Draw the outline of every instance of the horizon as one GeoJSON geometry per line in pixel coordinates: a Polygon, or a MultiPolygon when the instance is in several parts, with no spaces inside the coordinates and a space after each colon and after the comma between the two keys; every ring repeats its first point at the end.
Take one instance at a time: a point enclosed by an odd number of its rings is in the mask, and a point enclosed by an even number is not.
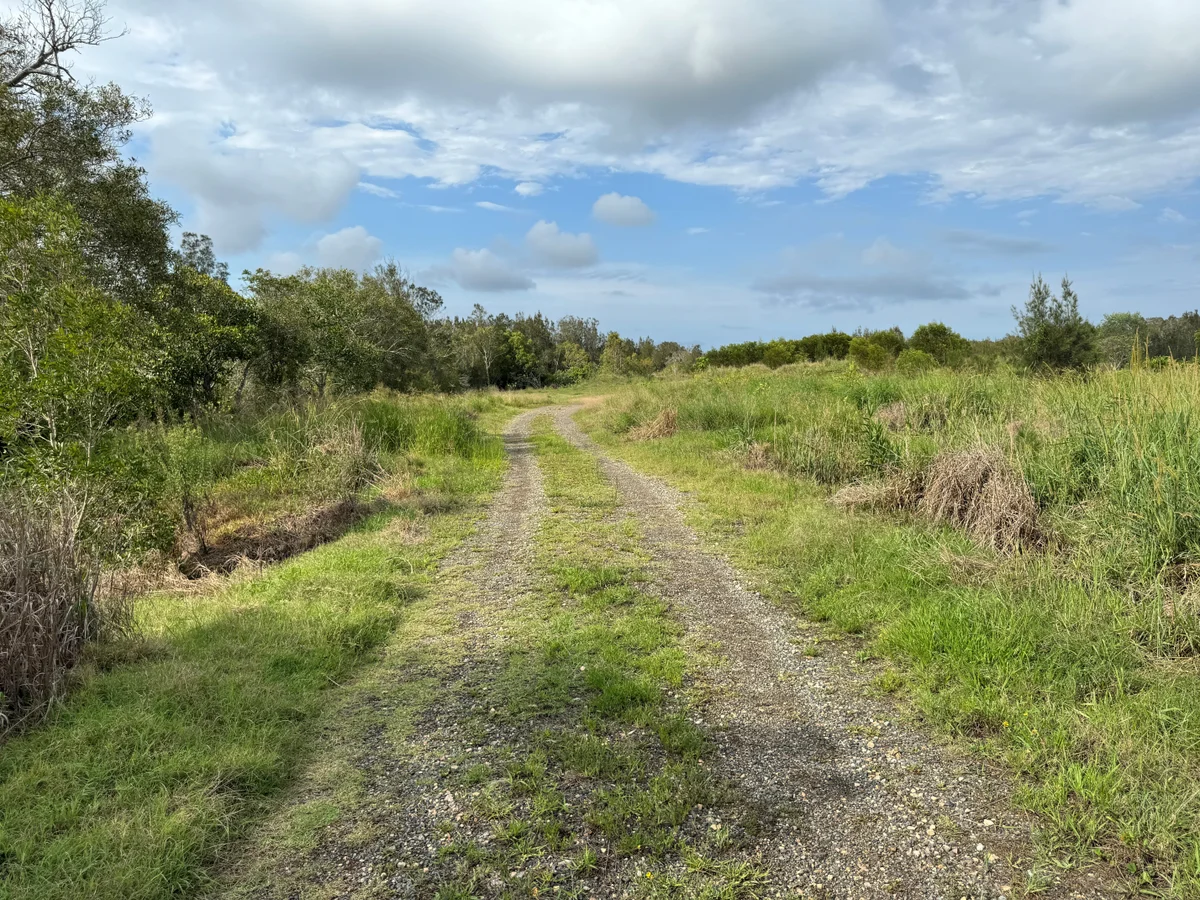
{"type": "Polygon", "coordinates": [[[108,5],[113,30],[129,33],[76,57],[77,76],[115,82],[150,101],[155,115],[137,127],[129,150],[148,171],[151,187],[182,214],[177,229],[208,233],[235,273],[261,266],[283,274],[305,264],[366,268],[388,255],[443,295],[449,315],[466,315],[476,302],[495,312],[595,317],[607,331],[708,346],[830,331],[914,326],[937,319],[974,339],[1007,335],[1033,275],[1071,276],[1088,319],[1123,310],[1164,317],[1198,306],[1200,133],[1200,8],[1166,0],[1130,7],[1117,1],[1023,4],[979,0],[949,9],[918,2],[727,3],[473,4],[393,9],[379,3],[348,17],[327,1],[171,4],[126,0],[108,5]]]}

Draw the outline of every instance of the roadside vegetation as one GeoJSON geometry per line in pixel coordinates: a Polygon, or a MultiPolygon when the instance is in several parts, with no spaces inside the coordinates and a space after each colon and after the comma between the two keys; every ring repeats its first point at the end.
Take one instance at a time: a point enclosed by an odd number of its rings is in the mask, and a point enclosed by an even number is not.
{"type": "Polygon", "coordinates": [[[1021,798],[1047,822],[1044,850],[1065,863],[1104,858],[1133,874],[1148,889],[1183,898],[1200,889],[1200,812],[1195,793],[1200,741],[1200,529],[1193,526],[1200,503],[1200,422],[1197,411],[1200,371],[1193,362],[1149,366],[1134,353],[1132,368],[1035,377],[1004,367],[988,374],[935,367],[914,373],[869,373],[851,363],[715,369],[705,375],[627,387],[587,415],[598,437],[641,467],[674,480],[702,500],[693,514],[776,599],[842,633],[863,635],[864,649],[895,664],[883,687],[904,690],[927,719],[1005,758],[1024,776],[1021,798]]]}

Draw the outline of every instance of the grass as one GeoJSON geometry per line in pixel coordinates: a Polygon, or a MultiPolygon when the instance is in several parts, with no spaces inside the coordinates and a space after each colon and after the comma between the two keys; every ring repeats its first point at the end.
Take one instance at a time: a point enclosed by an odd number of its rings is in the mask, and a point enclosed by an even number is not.
{"type": "Polygon", "coordinates": [[[507,626],[515,631],[499,672],[474,686],[518,736],[497,750],[488,775],[478,772],[463,779],[486,785],[472,812],[492,825],[496,844],[449,843],[431,896],[476,897],[485,883],[504,897],[583,896],[596,882],[625,883],[635,896],[706,896],[750,899],[758,896],[764,874],[748,864],[734,872],[708,835],[702,811],[730,804],[729,791],[702,761],[709,739],[686,715],[688,672],[697,660],[684,649],[679,629],[650,590],[641,533],[618,505],[613,488],[600,475],[595,459],[570,447],[541,419],[533,435],[553,512],[538,534],[538,571],[543,573],[539,590],[511,614],[507,626]]]}
{"type": "Polygon", "coordinates": [[[1021,775],[1019,802],[1039,813],[1046,827],[1038,839],[1047,865],[1103,862],[1152,895],[1183,898],[1200,893],[1200,669],[1195,652],[1198,621],[1187,582],[1200,553],[1193,531],[1200,485],[1199,419],[1200,375],[1193,366],[1039,380],[1004,372],[982,377],[939,372],[914,378],[860,376],[837,366],[715,372],[704,377],[628,388],[582,416],[595,437],[619,455],[695,494],[701,502],[691,516],[773,599],[840,632],[860,636],[867,650],[893,666],[876,687],[906,696],[926,719],[1006,761],[1021,775]],[[827,502],[839,486],[924,468],[938,453],[981,446],[999,448],[1029,485],[1052,540],[1046,552],[1000,553],[910,513],[854,513],[827,502]],[[677,434],[639,443],[622,436],[668,409],[676,411],[677,434]],[[770,468],[747,470],[748,447],[770,445],[770,468]],[[898,402],[904,405],[901,428],[883,426],[876,413],[898,402]]]}
{"type": "MultiPolygon", "coordinates": [[[[77,686],[43,725],[6,743],[0,753],[0,898],[161,898],[195,894],[208,884],[217,856],[265,816],[273,799],[292,783],[311,752],[314,733],[353,677],[369,669],[429,587],[438,560],[469,531],[480,501],[496,487],[503,464],[498,440],[468,429],[467,420],[428,401],[396,407],[368,409],[369,430],[389,438],[380,445],[395,469],[402,465],[416,488],[406,501],[373,515],[346,537],[253,577],[237,579],[202,593],[156,595],[140,605],[141,639],[126,645],[100,646],[77,676],[77,686]],[[420,544],[396,541],[396,528],[417,523],[428,535],[420,544]]],[[[337,811],[318,802],[297,813],[293,835],[317,829],[337,811]]],[[[243,449],[251,438],[245,433],[227,439],[243,449]]],[[[280,430],[260,423],[260,433],[278,436],[280,430]]]]}

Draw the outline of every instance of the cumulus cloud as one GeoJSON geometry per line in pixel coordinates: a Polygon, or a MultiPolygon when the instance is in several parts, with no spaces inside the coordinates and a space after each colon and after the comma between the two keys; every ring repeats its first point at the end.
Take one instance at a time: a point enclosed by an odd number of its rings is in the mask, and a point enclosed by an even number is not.
{"type": "Polygon", "coordinates": [[[598,260],[598,252],[590,234],[584,233],[574,234],[560,231],[556,223],[542,220],[535,224],[526,235],[526,243],[537,261],[547,266],[558,268],[576,268],[594,265],[598,260]]]}
{"type": "Polygon", "coordinates": [[[112,1],[110,12],[131,34],[81,56],[79,75],[117,81],[154,102],[158,115],[141,129],[149,139],[148,169],[195,200],[199,228],[210,231],[224,252],[252,249],[273,219],[328,222],[360,180],[413,177],[458,186],[491,174],[511,179],[519,196],[535,196],[549,179],[590,169],[655,174],[686,183],[730,187],[747,196],[809,180],[833,198],[890,175],[923,176],[932,195],[1014,199],[1049,197],[1120,212],[1200,175],[1200,4],[1179,0],[1056,2],[881,0],[605,0],[584,4],[547,0],[450,0],[437,4],[373,4],[353,16],[331,0],[112,1]]]}
{"type": "Polygon", "coordinates": [[[383,241],[372,235],[362,226],[353,226],[325,235],[316,241],[315,249],[319,264],[325,267],[346,268],[361,272],[367,269],[381,257],[383,249],[383,241]]]}
{"type": "Polygon", "coordinates": [[[467,290],[483,292],[497,292],[529,290],[537,286],[531,279],[511,266],[504,260],[488,249],[473,250],[458,248],[453,252],[449,265],[440,267],[434,274],[449,276],[461,287],[467,290]]]}
{"type": "Polygon", "coordinates": [[[627,196],[614,192],[602,196],[595,201],[592,211],[594,218],[611,225],[626,227],[648,226],[655,221],[655,214],[639,197],[627,196]]]}

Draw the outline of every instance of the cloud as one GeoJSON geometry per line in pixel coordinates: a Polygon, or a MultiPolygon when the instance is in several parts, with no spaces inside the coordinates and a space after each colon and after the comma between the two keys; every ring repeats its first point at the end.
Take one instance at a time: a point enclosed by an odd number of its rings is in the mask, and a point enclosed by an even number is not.
{"type": "Polygon", "coordinates": [[[352,226],[334,233],[325,235],[316,241],[315,249],[319,264],[324,267],[346,268],[361,272],[367,269],[381,257],[383,248],[383,241],[372,235],[363,226],[352,226]]]}
{"type": "Polygon", "coordinates": [[[964,251],[999,256],[1019,256],[1034,255],[1048,252],[1054,249],[1053,245],[1036,239],[1016,237],[964,229],[955,229],[945,232],[943,238],[946,244],[964,251]]]}
{"type": "Polygon", "coordinates": [[[399,192],[383,186],[368,182],[360,181],[357,186],[358,190],[383,198],[396,199],[401,196],[399,192]]]}
{"type": "Polygon", "coordinates": [[[434,274],[448,276],[465,290],[484,292],[499,292],[529,290],[537,285],[527,276],[511,267],[508,263],[487,249],[470,250],[458,248],[453,251],[449,265],[437,267],[434,274]]]}
{"type": "Polygon", "coordinates": [[[1188,220],[1186,216],[1173,208],[1167,207],[1162,210],[1159,217],[1159,221],[1168,224],[1185,224],[1188,220]]]}
{"type": "Polygon", "coordinates": [[[491,211],[498,212],[505,212],[509,213],[521,211],[514,208],[489,201],[478,201],[475,205],[480,208],[491,211]]]}
{"type": "Polygon", "coordinates": [[[881,236],[862,252],[862,260],[864,264],[874,267],[885,267],[889,268],[906,266],[911,260],[909,254],[899,249],[886,239],[881,236]]]}
{"type": "Polygon", "coordinates": [[[511,179],[519,196],[533,196],[552,178],[596,171],[650,174],[690,184],[728,187],[747,197],[802,182],[836,198],[893,174],[923,181],[931,196],[1013,200],[1049,198],[1119,211],[1200,178],[1200,4],[1183,0],[1056,2],[872,0],[601,0],[583,5],[549,0],[451,0],[438,4],[373,4],[369,15],[349,16],[333,0],[112,1],[110,12],[131,34],[80,56],[79,76],[118,81],[133,95],[151,97],[158,114],[138,129],[151,148],[145,159],[153,181],[175,185],[196,205],[195,228],[210,231],[224,252],[254,249],[275,219],[313,223],[331,220],[360,179],[424,178],[441,185],[468,185],[486,176],[511,179]]]}
{"type": "Polygon", "coordinates": [[[655,214],[641,199],[633,196],[626,196],[613,192],[602,196],[595,201],[591,212],[595,218],[610,225],[626,227],[648,226],[655,221],[655,214]]]}
{"type": "Polygon", "coordinates": [[[278,213],[301,223],[319,223],[333,218],[359,183],[359,167],[338,153],[298,151],[287,156],[232,144],[190,128],[168,126],[153,136],[154,165],[153,173],[182,187],[191,194],[196,206],[196,229],[212,236],[218,252],[237,253],[258,248],[266,233],[268,220],[278,213]]]}
{"type": "Polygon", "coordinates": [[[917,273],[898,272],[872,275],[828,276],[809,273],[790,273],[762,279],[752,285],[753,289],[767,295],[777,302],[798,304],[813,309],[872,309],[879,305],[925,301],[966,301],[977,293],[956,279],[917,273]]]}
{"type": "Polygon", "coordinates": [[[688,235],[697,235],[709,233],[710,229],[706,227],[693,226],[685,230],[688,235]]]}
{"type": "Polygon", "coordinates": [[[526,244],[539,262],[550,267],[561,268],[576,268],[594,265],[598,260],[598,252],[589,233],[574,234],[560,231],[556,223],[542,220],[535,224],[526,235],[526,244]]]}

